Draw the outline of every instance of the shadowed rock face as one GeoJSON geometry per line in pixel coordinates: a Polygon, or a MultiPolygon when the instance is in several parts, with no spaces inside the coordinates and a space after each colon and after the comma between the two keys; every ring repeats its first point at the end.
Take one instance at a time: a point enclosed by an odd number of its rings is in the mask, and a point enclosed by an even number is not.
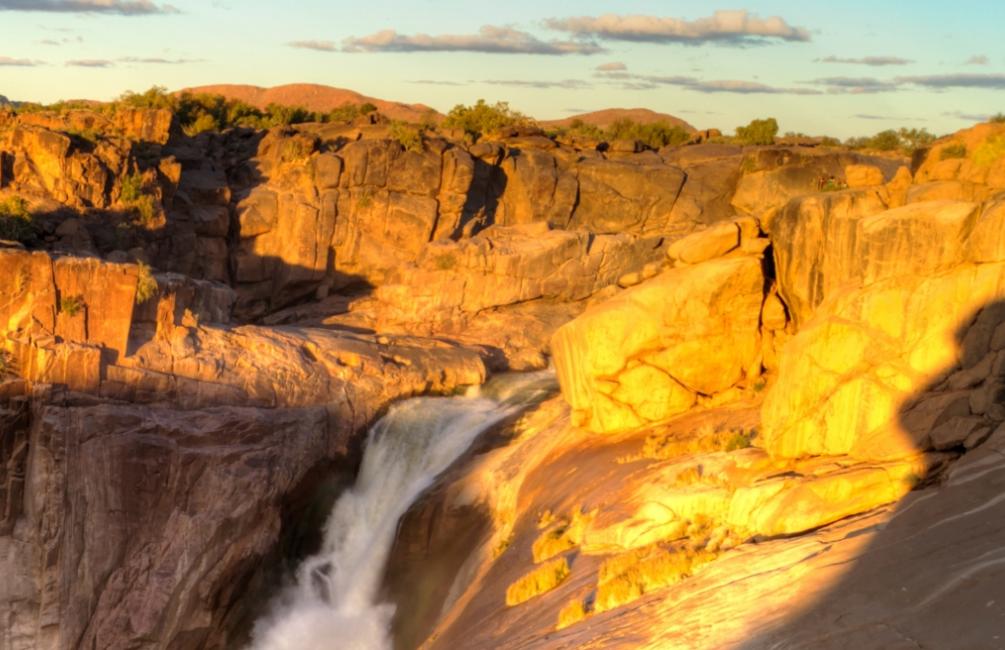
{"type": "MultiPolygon", "coordinates": [[[[457,468],[407,517],[393,564],[417,586],[389,581],[403,608],[421,592],[431,600],[396,622],[405,646],[431,635],[431,647],[731,647],[786,638],[833,647],[886,623],[938,641],[949,637],[920,620],[975,575],[997,567],[995,510],[1003,389],[1002,260],[1000,128],[979,126],[936,146],[913,176],[902,162],[835,150],[705,144],[655,152],[624,142],[602,153],[523,133],[471,145],[428,137],[419,151],[406,150],[380,126],[301,125],[295,128],[182,136],[160,111],[76,112],[61,115],[0,113],[0,192],[29,197],[37,231],[28,247],[0,247],[0,390],[0,576],[0,648],[228,648],[240,646],[260,603],[290,559],[311,549],[304,527],[321,488],[352,474],[361,432],[392,400],[480,384],[490,369],[543,367],[552,354],[564,393],[525,416],[490,451],[457,468]],[[869,612],[834,588],[833,564],[866,558],[847,578],[872,595],[901,580],[926,596],[914,608],[892,596],[869,612]],[[535,569],[530,559],[567,562],[571,574],[552,591],[506,608],[507,589],[535,569]],[[785,609],[814,597],[833,624],[814,633],[786,631],[785,609]],[[951,572],[924,572],[890,547],[909,546],[950,568],[953,547],[967,554],[951,572]],[[941,160],[940,150],[963,142],[966,158],[941,160]],[[920,484],[890,523],[891,505],[920,484]]],[[[988,641],[982,620],[972,621],[972,646],[988,641]]]]}

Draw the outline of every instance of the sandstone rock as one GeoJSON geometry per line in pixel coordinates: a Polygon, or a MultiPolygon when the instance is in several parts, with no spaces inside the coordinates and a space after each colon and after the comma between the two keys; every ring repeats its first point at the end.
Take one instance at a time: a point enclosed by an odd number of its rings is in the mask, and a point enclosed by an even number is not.
{"type": "Polygon", "coordinates": [[[942,270],[930,263],[931,275],[919,275],[920,267],[910,275],[885,278],[846,293],[821,312],[787,344],[781,356],[778,379],[766,398],[764,409],[764,447],[775,456],[789,458],[819,455],[849,454],[859,459],[884,459],[913,455],[930,447],[933,428],[953,416],[968,416],[970,400],[966,392],[946,394],[947,405],[924,406],[930,387],[952,371],[970,345],[980,349],[978,361],[989,349],[979,342],[965,343],[974,312],[1005,297],[1005,277],[1000,263],[975,265],[964,262],[952,270],[942,270]],[[919,419],[915,413],[930,413],[919,419]]]}
{"type": "Polygon", "coordinates": [[[888,277],[901,276],[950,268],[963,258],[962,243],[976,216],[977,206],[970,203],[935,202],[910,205],[876,214],[882,204],[874,194],[861,195],[837,193],[839,196],[813,197],[791,204],[778,218],[771,231],[779,282],[779,290],[797,326],[805,323],[820,304],[846,286],[854,288],[888,277]]]}
{"type": "Polygon", "coordinates": [[[585,426],[597,432],[615,431],[662,419],[687,408],[694,402],[687,393],[708,395],[728,389],[757,368],[758,328],[763,279],[758,258],[748,257],[712,261],[690,267],[671,270],[608,301],[590,308],[581,316],[558,331],[552,342],[552,351],[563,394],[585,426]],[[666,401],[659,407],[643,384],[651,379],[666,401]]]}
{"type": "Polygon", "coordinates": [[[545,151],[531,150],[523,150],[510,153],[502,162],[500,167],[506,178],[506,188],[501,198],[495,221],[502,226],[543,221],[559,226],[567,225],[576,202],[577,186],[575,177],[559,167],[555,157],[545,151]]]}
{"type": "Polygon", "coordinates": [[[722,223],[687,236],[676,241],[667,248],[667,256],[671,259],[690,264],[695,264],[722,256],[740,246],[740,230],[737,223],[722,223]]]}
{"type": "Polygon", "coordinates": [[[896,169],[901,166],[898,162],[843,153],[811,152],[795,152],[777,148],[763,148],[755,151],[750,158],[752,167],[756,170],[744,174],[740,180],[731,204],[741,213],[757,218],[765,230],[771,232],[773,219],[793,198],[816,194],[821,191],[823,182],[830,178],[840,179],[844,176],[846,165],[868,164],[884,170],[884,178],[888,173],[891,178],[896,169]]]}
{"type": "Polygon", "coordinates": [[[628,232],[646,234],[672,232],[672,210],[677,197],[685,183],[685,174],[679,169],[663,165],[646,165],[638,166],[619,161],[585,160],[577,168],[579,184],[579,201],[568,227],[600,233],[628,232]]]}
{"type": "Polygon", "coordinates": [[[871,165],[856,165],[847,165],[844,170],[845,182],[849,188],[856,188],[882,185],[885,181],[883,171],[878,167],[871,165]]]}

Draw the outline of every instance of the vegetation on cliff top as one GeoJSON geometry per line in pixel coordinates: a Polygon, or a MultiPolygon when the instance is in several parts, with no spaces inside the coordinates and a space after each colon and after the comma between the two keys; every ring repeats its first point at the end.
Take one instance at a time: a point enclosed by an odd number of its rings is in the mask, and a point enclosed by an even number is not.
{"type": "Polygon", "coordinates": [[[171,110],[176,115],[180,126],[187,135],[194,135],[208,131],[217,131],[234,127],[243,127],[261,129],[310,122],[348,122],[377,110],[376,106],[368,102],[359,105],[346,104],[326,113],[311,111],[301,107],[271,104],[263,110],[243,102],[205,93],[190,93],[170,94],[164,87],[155,86],[142,93],[126,92],[115,101],[108,103],[74,101],[62,102],[47,105],[27,103],[18,105],[17,111],[25,113],[47,111],[61,112],[74,109],[88,109],[103,113],[112,114],[121,107],[171,110]]]}
{"type": "Polygon", "coordinates": [[[630,140],[639,141],[654,149],[686,143],[692,136],[682,127],[663,120],[643,124],[626,118],[614,121],[606,130],[594,124],[586,123],[578,119],[572,121],[568,127],[555,131],[555,135],[568,135],[592,139],[599,141],[630,140]]]}
{"type": "Polygon", "coordinates": [[[475,141],[483,135],[496,132],[506,128],[531,124],[532,120],[525,115],[510,108],[508,102],[498,102],[492,105],[488,104],[484,99],[479,99],[473,106],[466,106],[462,104],[455,105],[448,114],[443,123],[444,127],[448,129],[459,129],[475,141]]]}

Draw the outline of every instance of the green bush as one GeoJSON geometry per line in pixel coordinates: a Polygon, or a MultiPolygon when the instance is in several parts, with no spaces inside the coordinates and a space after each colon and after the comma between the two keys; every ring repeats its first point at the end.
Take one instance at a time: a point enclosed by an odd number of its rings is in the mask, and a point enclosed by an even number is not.
{"type": "Polygon", "coordinates": [[[84,308],[86,306],[82,297],[83,296],[70,296],[62,297],[59,304],[59,308],[60,312],[65,313],[69,316],[73,317],[80,313],[84,308]]]}
{"type": "Polygon", "coordinates": [[[644,124],[626,118],[617,120],[608,127],[606,134],[607,140],[635,140],[640,141],[651,147],[657,149],[669,145],[678,145],[687,142],[690,138],[690,134],[680,126],[674,125],[666,121],[660,121],[644,124]]]}
{"type": "Polygon", "coordinates": [[[994,115],[989,118],[989,122],[994,123],[1005,123],[1005,113],[1000,112],[994,115]]]}
{"type": "Polygon", "coordinates": [[[143,193],[143,181],[142,176],[138,173],[133,173],[125,176],[122,181],[122,186],[120,198],[123,203],[131,203],[139,200],[143,193]]]}
{"type": "Polygon", "coordinates": [[[148,194],[144,194],[129,206],[132,208],[141,224],[149,226],[155,221],[157,214],[157,210],[154,197],[148,194]]]}
{"type": "Polygon", "coordinates": [[[746,126],[741,126],[736,128],[736,138],[741,144],[756,145],[768,145],[773,144],[779,129],[777,121],[773,118],[768,118],[764,119],[756,119],[752,121],[746,126]]]}
{"type": "Polygon", "coordinates": [[[166,88],[161,86],[154,86],[143,93],[137,93],[130,91],[124,93],[118,98],[119,103],[132,108],[165,109],[176,110],[176,99],[169,93],[166,88]]]}
{"type": "Polygon", "coordinates": [[[475,105],[469,106],[458,104],[449,112],[443,123],[444,127],[448,129],[460,129],[472,139],[476,140],[485,134],[495,132],[508,127],[532,123],[530,119],[524,115],[511,109],[507,102],[498,102],[493,105],[487,104],[484,99],[479,99],[475,105]]]}
{"type": "Polygon", "coordinates": [[[855,149],[866,149],[892,152],[897,151],[907,154],[911,154],[917,150],[931,145],[936,137],[925,129],[910,129],[902,128],[898,130],[889,129],[882,131],[870,137],[858,137],[850,138],[845,142],[846,146],[855,149]]]}
{"type": "Polygon", "coordinates": [[[145,302],[156,295],[158,291],[158,285],[156,279],[153,277],[150,266],[140,260],[137,262],[138,272],[136,295],[135,300],[136,304],[141,304],[145,302]]]}
{"type": "Polygon", "coordinates": [[[965,158],[967,153],[967,149],[965,145],[961,143],[955,143],[943,147],[940,152],[940,160],[955,159],[965,158]]]}
{"type": "Polygon", "coordinates": [[[394,121],[390,123],[389,134],[391,138],[399,143],[408,151],[419,152],[423,151],[423,133],[421,128],[406,123],[401,121],[394,121]]]}
{"type": "Polygon", "coordinates": [[[555,130],[548,135],[553,137],[570,136],[599,141],[629,140],[640,141],[652,148],[657,149],[666,146],[674,146],[686,143],[692,137],[684,128],[664,120],[648,123],[640,123],[627,118],[616,120],[606,130],[594,124],[587,123],[577,118],[564,128],[555,130]]]}
{"type": "Polygon", "coordinates": [[[366,115],[377,111],[378,110],[377,106],[370,102],[366,102],[360,106],[360,114],[366,115]]]}
{"type": "Polygon", "coordinates": [[[360,105],[350,104],[346,103],[334,109],[327,114],[327,121],[332,122],[351,122],[362,114],[360,105]]]}
{"type": "Polygon", "coordinates": [[[0,202],[0,239],[24,242],[33,238],[35,233],[32,216],[28,210],[27,202],[20,197],[15,196],[0,202]]]}

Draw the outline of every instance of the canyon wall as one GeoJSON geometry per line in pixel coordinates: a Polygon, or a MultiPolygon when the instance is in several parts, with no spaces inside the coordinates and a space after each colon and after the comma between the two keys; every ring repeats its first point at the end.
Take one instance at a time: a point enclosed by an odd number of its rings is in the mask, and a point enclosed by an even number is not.
{"type": "MultiPolygon", "coordinates": [[[[409,151],[381,126],[303,125],[264,132],[238,130],[187,137],[164,111],[0,115],[0,195],[27,197],[32,235],[0,249],[0,332],[4,356],[0,421],[0,572],[15,577],[0,589],[0,648],[217,648],[237,645],[273,576],[263,570],[303,537],[296,524],[330,475],[351,474],[363,430],[395,398],[453,392],[497,370],[543,367],[552,355],[568,408],[556,405],[563,440],[591,440],[637,432],[696,412],[755,402],[757,442],[713,458],[665,457],[624,493],[624,511],[585,526],[573,546],[597,557],[682,539],[698,521],[734,546],[759,537],[797,534],[891,502],[987,439],[1002,420],[1000,337],[1002,161],[993,156],[1002,128],[983,125],[936,146],[913,173],[904,161],[820,148],[699,145],[656,151],[620,146],[604,152],[561,145],[537,132],[515,132],[472,145],[433,136],[409,151]],[[965,159],[942,159],[941,149],[959,141],[968,147],[965,159]]],[[[465,628],[463,616],[442,643],[465,628]]]]}

